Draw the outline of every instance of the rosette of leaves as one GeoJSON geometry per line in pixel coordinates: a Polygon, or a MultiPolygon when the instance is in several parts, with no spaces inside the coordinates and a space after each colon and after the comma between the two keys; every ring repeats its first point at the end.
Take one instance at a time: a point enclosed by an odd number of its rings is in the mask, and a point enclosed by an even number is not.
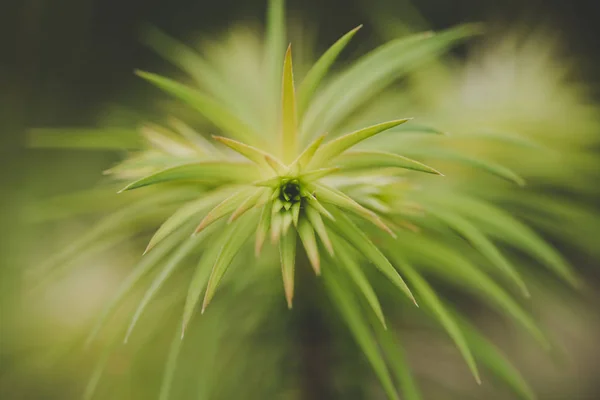
{"type": "MultiPolygon", "coordinates": [[[[452,183],[454,179],[417,160],[437,155],[435,146],[422,145],[411,149],[416,159],[406,157],[397,139],[405,135],[429,135],[429,141],[441,140],[442,131],[395,116],[382,123],[380,117],[403,105],[394,101],[357,117],[379,95],[455,43],[479,32],[479,27],[468,24],[437,33],[418,34],[390,41],[334,74],[329,71],[358,28],[341,37],[299,78],[294,75],[291,45],[286,48],[283,1],[270,1],[264,52],[230,53],[225,66],[152,29],[146,39],[156,50],[191,76],[192,86],[159,75],[140,71],[136,74],[176,99],[183,118],[170,119],[168,124],[145,124],[139,134],[124,130],[35,132],[32,144],[43,147],[125,148],[134,151],[121,163],[106,172],[122,185],[118,209],[88,234],[50,261],[52,275],[60,272],[65,259],[94,245],[109,248],[126,238],[156,227],[142,258],[100,318],[87,341],[91,344],[120,304],[146,275],[155,275],[138,303],[125,333],[126,342],[140,318],[168,281],[192,256],[197,265],[176,293],[183,298],[183,313],[169,354],[161,397],[169,395],[189,323],[199,307],[202,314],[228,276],[230,286],[241,285],[248,291],[265,270],[280,270],[286,303],[292,309],[296,269],[311,268],[320,276],[326,293],[375,373],[387,397],[397,400],[399,388],[407,400],[421,398],[393,328],[388,328],[380,297],[396,307],[416,303],[449,334],[477,382],[481,382],[478,364],[484,365],[523,398],[532,399],[534,394],[515,369],[458,311],[435,290],[427,277],[432,276],[466,292],[513,319],[545,347],[551,344],[542,330],[504,286],[508,284],[528,297],[527,285],[516,268],[497,246],[498,241],[530,254],[567,281],[576,284],[576,278],[563,258],[537,234],[500,207],[452,183]],[[202,134],[194,125],[202,120],[202,134]],[[434,179],[449,182],[428,185],[434,179]],[[235,273],[226,273],[237,265],[235,273]]],[[[499,164],[478,160],[453,152],[454,161],[514,183],[523,184],[521,177],[499,164]]],[[[116,193],[84,195],[102,211],[116,193]]],[[[91,397],[101,372],[96,372],[86,393],[91,397]]],[[[258,307],[252,312],[265,318],[268,308],[258,307]]],[[[235,308],[234,297],[226,303],[235,308]]]]}

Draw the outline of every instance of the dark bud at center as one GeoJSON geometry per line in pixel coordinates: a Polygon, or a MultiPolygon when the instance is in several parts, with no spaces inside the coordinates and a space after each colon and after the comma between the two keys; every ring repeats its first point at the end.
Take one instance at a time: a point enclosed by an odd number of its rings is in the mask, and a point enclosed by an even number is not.
{"type": "Polygon", "coordinates": [[[301,193],[300,187],[297,181],[293,180],[287,182],[282,185],[280,193],[280,198],[282,201],[294,203],[300,201],[300,191],[301,193]]]}

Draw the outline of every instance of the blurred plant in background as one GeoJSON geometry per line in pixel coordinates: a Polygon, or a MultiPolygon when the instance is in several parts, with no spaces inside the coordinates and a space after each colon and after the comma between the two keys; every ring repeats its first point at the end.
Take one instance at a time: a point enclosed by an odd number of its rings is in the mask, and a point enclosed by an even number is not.
{"type": "Polygon", "coordinates": [[[63,228],[82,220],[81,234],[62,250],[47,249],[53,256],[31,274],[35,289],[48,299],[29,329],[46,329],[62,318],[67,326],[32,350],[15,376],[62,365],[66,381],[81,376],[80,367],[88,365],[91,376],[84,391],[87,398],[399,398],[453,398],[452,382],[467,374],[436,367],[440,349],[431,333],[443,329],[453,341],[477,381],[482,367],[484,385],[473,392],[486,394],[487,377],[497,379],[522,398],[534,398],[534,392],[498,349],[476,327],[477,311],[489,317],[504,313],[545,348],[552,347],[549,335],[526,310],[530,291],[535,299],[551,281],[540,265],[577,287],[578,280],[560,254],[527,225],[562,243],[569,243],[596,256],[593,236],[598,217],[583,205],[595,193],[596,162],[592,148],[598,144],[599,109],[588,101],[583,89],[568,81],[565,67],[544,35],[502,35],[500,43],[483,43],[477,56],[463,63],[442,55],[449,47],[478,31],[474,26],[461,26],[443,32],[409,35],[415,28],[392,18],[394,11],[376,15],[374,25],[389,42],[345,66],[333,63],[357,30],[341,38],[316,62],[307,30],[292,24],[288,30],[294,47],[294,79],[298,92],[294,102],[290,56],[286,59],[282,95],[281,81],[286,41],[283,1],[271,1],[265,40],[253,29],[234,29],[222,40],[204,43],[198,52],[154,29],[146,30],[145,42],[187,74],[187,86],[150,73],[139,74],[178,100],[163,102],[157,115],[140,118],[129,113],[110,114],[111,127],[85,130],[43,129],[32,133],[32,146],[129,150],[126,160],[108,170],[108,179],[98,188],[34,204],[30,216],[63,228]],[[249,236],[258,229],[259,244],[269,232],[284,245],[279,250],[267,244],[258,258],[249,236]],[[207,302],[220,279],[219,292],[205,314],[192,317],[196,303],[208,284],[207,302]],[[411,358],[410,337],[416,334],[422,344],[436,348],[429,363],[421,353],[411,358]],[[294,277],[298,293],[291,312],[282,300],[280,261],[289,305],[294,277]],[[321,168],[308,172],[288,165],[307,165],[312,151],[321,168]],[[415,381],[446,380],[441,394],[415,381]],[[400,276],[405,278],[421,309],[417,309],[398,289],[409,293],[400,276]],[[330,158],[360,140],[373,135],[353,152],[330,158]],[[213,223],[198,235],[189,236],[204,217],[213,223]],[[143,189],[114,194],[132,180],[128,188],[160,183],[143,189]],[[224,138],[211,140],[212,132],[246,142],[254,147],[224,138]],[[307,254],[296,252],[296,228],[307,254]],[[263,167],[258,172],[237,153],[263,167]],[[399,115],[416,117],[400,126],[399,115]],[[148,243],[147,252],[141,259],[136,252],[148,243]],[[288,146],[297,126],[297,145],[288,146]],[[444,178],[421,173],[443,171],[444,178]],[[473,311],[472,298],[484,305],[473,311]],[[278,164],[265,151],[282,157],[278,164]],[[86,263],[84,274],[73,267],[86,263]],[[309,273],[311,264],[322,278],[309,273]]]}

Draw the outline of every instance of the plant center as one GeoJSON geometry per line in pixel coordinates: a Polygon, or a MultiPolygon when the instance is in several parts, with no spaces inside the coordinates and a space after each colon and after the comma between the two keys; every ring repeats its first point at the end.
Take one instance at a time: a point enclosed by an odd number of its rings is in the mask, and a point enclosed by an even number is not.
{"type": "Polygon", "coordinates": [[[292,180],[287,182],[286,182],[281,186],[280,195],[280,199],[285,202],[289,202],[294,203],[299,202],[301,198],[301,190],[299,184],[297,180],[292,180]]]}

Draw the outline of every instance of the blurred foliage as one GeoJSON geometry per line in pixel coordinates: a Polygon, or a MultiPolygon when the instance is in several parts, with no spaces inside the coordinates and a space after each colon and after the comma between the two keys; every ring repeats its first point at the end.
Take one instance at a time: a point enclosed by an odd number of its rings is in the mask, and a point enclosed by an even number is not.
{"type": "MultiPolygon", "coordinates": [[[[282,4],[274,0],[265,34],[252,27],[233,28],[217,40],[202,40],[197,51],[150,27],[143,41],[186,73],[184,87],[154,75],[143,75],[184,101],[160,100],[153,115],[142,115],[120,107],[105,112],[98,129],[43,129],[32,132],[31,145],[40,147],[115,150],[128,157],[94,188],[30,204],[25,212],[43,234],[39,249],[32,257],[27,284],[35,295],[26,297],[20,328],[29,335],[14,339],[15,368],[1,379],[13,397],[27,392],[26,382],[32,379],[47,398],[167,398],[395,398],[400,390],[403,399],[467,397],[470,390],[475,398],[535,398],[534,391],[484,334],[496,336],[477,321],[504,315],[546,348],[553,344],[551,330],[538,327],[542,304],[573,303],[572,294],[547,269],[576,286],[581,284],[561,255],[541,235],[567,249],[598,256],[594,238],[599,219],[591,204],[598,194],[596,154],[600,113],[545,30],[500,32],[478,43],[465,61],[441,54],[472,28],[458,27],[432,35],[405,36],[428,28],[411,8],[410,24],[395,18],[410,9],[373,11],[373,29],[388,42],[352,63],[337,62],[317,90],[313,102],[299,100],[301,144],[307,145],[318,135],[328,132],[327,140],[368,125],[409,115],[415,119],[360,144],[362,152],[383,151],[412,157],[445,173],[443,178],[400,169],[381,169],[382,158],[339,161],[347,176],[328,176],[326,182],[390,222],[398,238],[393,239],[369,224],[347,219],[335,207],[327,206],[337,219],[327,227],[336,258],[323,257],[323,277],[315,278],[304,255],[298,254],[296,278],[297,293],[293,311],[286,310],[279,274],[277,251],[269,246],[255,259],[252,244],[241,247],[206,314],[195,316],[181,341],[181,315],[190,283],[193,293],[195,269],[208,274],[225,238],[236,232],[222,220],[207,228],[202,236],[186,239],[219,196],[211,197],[216,186],[173,182],[116,195],[123,185],[172,166],[212,157],[233,157],[207,135],[214,133],[235,134],[238,120],[269,138],[265,146],[274,146],[277,131],[281,70],[286,42],[282,4]],[[388,258],[406,280],[421,307],[416,309],[368,263],[385,263],[388,258]],[[477,379],[482,367],[484,386],[470,389],[455,354],[451,354],[450,368],[435,367],[447,351],[443,330],[452,339],[477,379]],[[156,247],[140,259],[139,254],[161,222],[174,213],[181,219],[156,247]],[[488,381],[501,381],[513,394],[495,394],[488,381]],[[385,330],[376,316],[379,302],[389,329],[385,330]],[[228,113],[216,116],[212,100],[228,113]],[[356,165],[369,167],[365,170],[349,173],[356,165]]],[[[301,84],[317,57],[312,28],[293,21],[286,31],[294,47],[295,82],[301,84]]],[[[85,162],[85,158],[65,153],[65,175],[85,162]]],[[[101,152],[96,163],[105,164],[108,156],[101,152]]],[[[83,185],[94,177],[82,171],[83,185]]]]}

